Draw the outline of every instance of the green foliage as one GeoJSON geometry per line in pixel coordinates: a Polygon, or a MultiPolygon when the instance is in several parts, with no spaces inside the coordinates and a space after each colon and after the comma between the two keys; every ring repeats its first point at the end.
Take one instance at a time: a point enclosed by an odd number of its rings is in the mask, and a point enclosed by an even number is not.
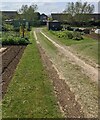
{"type": "Polygon", "coordinates": [[[83,39],[81,33],[77,32],[73,32],[65,31],[54,31],[50,30],[51,33],[55,35],[59,38],[63,38],[67,39],[65,38],[76,40],[82,40],[83,39]]]}
{"type": "Polygon", "coordinates": [[[72,2],[69,2],[67,5],[66,9],[64,10],[65,14],[66,12],[72,15],[73,16],[76,14],[80,14],[89,13],[93,13],[94,9],[94,5],[88,4],[88,2],[85,2],[83,3],[79,1],[80,2],[74,2],[76,3],[72,2]]]}
{"type": "Polygon", "coordinates": [[[22,37],[18,38],[18,44],[23,44],[21,45],[25,44],[29,44],[29,40],[26,38],[20,38],[22,37]]]}
{"type": "Polygon", "coordinates": [[[66,31],[54,31],[50,30],[50,32],[60,38],[64,38],[68,36],[67,35],[66,31]]]}
{"type": "Polygon", "coordinates": [[[28,38],[17,37],[9,36],[6,38],[7,37],[3,37],[1,43],[2,41],[2,45],[26,45],[30,43],[28,39],[28,38]]]}
{"type": "Polygon", "coordinates": [[[68,15],[69,21],[68,22],[72,23],[76,21],[80,23],[81,22],[85,21],[86,22],[92,19],[91,18],[88,14],[92,14],[94,11],[94,5],[92,4],[87,3],[89,2],[84,2],[79,1],[75,2],[68,2],[68,3],[64,11],[64,13],[70,14],[71,16],[70,18],[68,15]]]}
{"type": "Polygon", "coordinates": [[[71,39],[73,38],[73,34],[70,32],[68,32],[67,36],[70,40],[71,39]]]}
{"type": "Polygon", "coordinates": [[[19,32],[9,31],[7,32],[2,32],[2,37],[1,35],[2,40],[1,38],[0,43],[2,43],[4,45],[25,45],[30,43],[29,40],[29,32],[27,32],[27,36],[26,34],[24,38],[20,37],[20,36],[19,32]]]}
{"type": "Polygon", "coordinates": [[[83,38],[80,32],[73,32],[73,40],[82,40],[83,38]]]}
{"type": "Polygon", "coordinates": [[[7,24],[5,24],[3,25],[7,32],[8,31],[13,31],[13,25],[7,24]]]}
{"type": "Polygon", "coordinates": [[[15,27],[14,30],[15,32],[19,32],[20,28],[19,30],[19,27],[15,27]]]}
{"type": "Polygon", "coordinates": [[[21,18],[19,19],[25,19],[31,21],[35,19],[36,21],[38,19],[39,13],[37,12],[36,14],[35,12],[37,9],[37,5],[35,4],[33,4],[29,6],[27,5],[21,5],[23,6],[19,9],[19,13],[21,13],[19,17],[21,18]]]}

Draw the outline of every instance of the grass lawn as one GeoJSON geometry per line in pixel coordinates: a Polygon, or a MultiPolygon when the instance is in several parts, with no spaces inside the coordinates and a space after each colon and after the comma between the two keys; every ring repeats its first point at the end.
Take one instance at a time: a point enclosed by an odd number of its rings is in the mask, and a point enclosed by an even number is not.
{"type": "MultiPolygon", "coordinates": [[[[79,41],[70,39],[66,38],[68,37],[64,38],[59,38],[51,32],[49,31],[45,28],[43,30],[48,36],[54,40],[55,40],[61,43],[62,44],[67,45],[65,46],[69,46],[73,48],[73,52],[75,50],[77,53],[87,58],[88,59],[90,59],[97,63],[98,63],[98,57],[100,54],[100,52],[98,52],[98,44],[100,44],[100,42],[98,42],[98,41],[91,38],[85,37],[83,36],[84,39],[79,41]]],[[[58,32],[60,31],[56,31],[55,34],[58,32]]]]}
{"type": "Polygon", "coordinates": [[[44,37],[41,33],[37,32],[37,36],[39,41],[44,48],[48,50],[47,53],[47,54],[51,53],[52,56],[55,56],[57,54],[58,50],[57,49],[53,44],[53,43],[48,40],[46,40],[48,39],[44,37]]]}
{"type": "Polygon", "coordinates": [[[17,68],[13,78],[8,88],[8,91],[3,100],[2,110],[3,114],[3,118],[53,118],[62,117],[62,116],[58,107],[56,99],[53,91],[53,87],[51,82],[47,75],[46,71],[45,71],[43,66],[42,63],[39,52],[37,48],[36,43],[33,37],[33,35],[31,32],[31,40],[32,44],[29,44],[25,50],[25,51],[19,64],[17,68]]]}

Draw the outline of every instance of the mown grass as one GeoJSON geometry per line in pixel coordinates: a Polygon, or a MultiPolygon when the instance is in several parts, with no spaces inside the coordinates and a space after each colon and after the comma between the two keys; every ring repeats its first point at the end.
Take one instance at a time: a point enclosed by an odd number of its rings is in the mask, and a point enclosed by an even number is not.
{"type": "Polygon", "coordinates": [[[33,35],[31,32],[31,40],[32,44],[28,45],[23,55],[17,68],[13,78],[8,88],[7,94],[5,96],[3,100],[2,110],[3,116],[3,118],[53,118],[62,117],[62,116],[58,107],[56,99],[53,91],[53,87],[47,74],[43,67],[39,52],[36,45],[35,41],[33,37],[33,35]]]}
{"type": "MultiPolygon", "coordinates": [[[[37,32],[37,36],[39,41],[41,44],[42,46],[43,44],[44,48],[49,50],[49,51],[52,55],[52,56],[56,55],[58,51],[56,47],[54,46],[52,42],[51,42],[41,34],[42,33],[37,32]]],[[[47,52],[47,54],[48,54],[48,53],[47,52]]]]}
{"type": "MultiPolygon", "coordinates": [[[[100,43],[100,42],[94,39],[87,37],[83,36],[84,39],[83,40],[79,40],[79,41],[66,38],[59,38],[55,35],[51,33],[53,32],[48,31],[45,27],[43,30],[48,36],[54,40],[55,40],[61,43],[62,44],[67,45],[65,46],[69,46],[73,48],[73,52],[75,50],[77,53],[85,57],[86,58],[87,56],[87,60],[89,58],[90,59],[97,63],[98,63],[98,57],[100,54],[100,52],[98,52],[98,46],[100,43]]],[[[60,31],[55,31],[58,32],[60,31]]]]}
{"type": "Polygon", "coordinates": [[[78,51],[78,53],[83,55],[87,57],[92,60],[98,64],[99,64],[98,57],[100,54],[100,52],[98,50],[98,44],[100,44],[100,43],[92,43],[94,44],[90,43],[89,44],[87,43],[85,44],[81,45],[83,44],[72,45],[73,48],[77,51],[78,51]]]}

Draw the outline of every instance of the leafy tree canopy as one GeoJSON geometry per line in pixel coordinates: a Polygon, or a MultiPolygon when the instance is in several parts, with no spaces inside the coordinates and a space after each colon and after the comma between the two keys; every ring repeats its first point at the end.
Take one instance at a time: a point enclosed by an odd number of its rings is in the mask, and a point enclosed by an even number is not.
{"type": "MultiPolygon", "coordinates": [[[[18,11],[18,12],[20,15],[20,19],[24,19],[29,20],[29,21],[38,19],[39,13],[35,11],[38,9],[36,4],[33,4],[29,6],[27,5],[22,5],[22,6],[18,11]]],[[[19,16],[18,15],[18,17],[19,17],[19,16]]]]}
{"type": "Polygon", "coordinates": [[[92,5],[86,2],[82,3],[81,1],[77,2],[73,3],[75,2],[69,2],[67,5],[65,11],[64,9],[64,13],[68,13],[72,15],[73,16],[77,14],[81,14],[90,13],[88,14],[93,13],[94,9],[94,5],[92,5]]]}

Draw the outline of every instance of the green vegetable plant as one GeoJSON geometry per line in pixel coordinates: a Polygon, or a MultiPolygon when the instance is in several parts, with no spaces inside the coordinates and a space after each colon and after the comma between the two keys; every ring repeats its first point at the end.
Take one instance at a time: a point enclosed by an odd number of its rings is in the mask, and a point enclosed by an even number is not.
{"type": "Polygon", "coordinates": [[[83,38],[80,32],[73,32],[73,40],[82,40],[83,38]]]}
{"type": "Polygon", "coordinates": [[[2,38],[2,45],[26,45],[30,43],[29,39],[27,38],[18,37],[8,36],[8,38],[2,38]]]}

